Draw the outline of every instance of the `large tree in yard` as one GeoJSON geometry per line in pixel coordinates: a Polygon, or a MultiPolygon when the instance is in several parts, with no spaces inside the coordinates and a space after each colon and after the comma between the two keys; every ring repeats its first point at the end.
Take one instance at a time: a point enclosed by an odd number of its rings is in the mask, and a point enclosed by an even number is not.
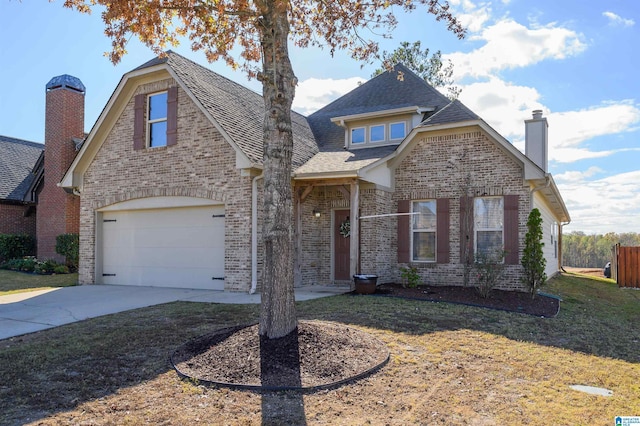
{"type": "Polygon", "coordinates": [[[449,10],[449,5],[435,0],[372,0],[365,2],[341,0],[237,0],[65,0],[64,6],[88,13],[94,7],[100,8],[106,27],[105,32],[112,40],[111,62],[117,63],[126,52],[127,41],[133,34],[159,54],[185,37],[190,40],[192,49],[204,51],[209,61],[223,60],[234,68],[240,67],[262,82],[265,106],[264,125],[264,195],[263,236],[265,248],[261,313],[259,334],[270,339],[283,337],[297,328],[294,300],[293,266],[291,162],[293,145],[291,118],[291,108],[297,81],[289,58],[288,42],[298,47],[319,46],[329,48],[331,53],[339,49],[348,50],[356,61],[365,61],[377,58],[378,44],[362,35],[367,30],[389,32],[397,24],[394,11],[411,11],[422,6],[439,21],[444,21],[452,32],[462,38],[465,31],[449,10]]]}

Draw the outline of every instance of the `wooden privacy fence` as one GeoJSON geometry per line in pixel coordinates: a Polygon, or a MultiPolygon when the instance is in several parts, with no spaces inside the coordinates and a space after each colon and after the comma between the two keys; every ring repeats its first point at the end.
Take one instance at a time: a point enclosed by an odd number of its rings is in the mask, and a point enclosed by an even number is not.
{"type": "Polygon", "coordinates": [[[640,247],[623,247],[617,244],[613,248],[611,270],[612,275],[611,278],[615,280],[620,287],[635,288],[640,289],[640,247]]]}

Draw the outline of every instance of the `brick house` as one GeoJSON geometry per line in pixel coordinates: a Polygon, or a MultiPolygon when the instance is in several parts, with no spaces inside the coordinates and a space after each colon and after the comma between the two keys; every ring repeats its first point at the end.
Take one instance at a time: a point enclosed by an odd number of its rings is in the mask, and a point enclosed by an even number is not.
{"type": "MultiPolygon", "coordinates": [[[[537,110],[527,123],[527,156],[518,150],[459,101],[450,101],[402,65],[394,71],[381,74],[308,117],[293,113],[294,152],[293,157],[295,285],[337,285],[349,282],[354,272],[377,274],[380,282],[399,280],[399,267],[413,265],[427,284],[462,284],[464,253],[485,252],[504,247],[508,274],[501,288],[518,289],[527,216],[534,206],[543,213],[545,252],[549,277],[558,271],[561,224],[569,221],[569,214],[547,167],[547,122],[537,110]]],[[[147,285],[253,291],[260,286],[261,256],[262,122],[265,107],[260,95],[170,51],[165,58],[156,58],[125,74],[59,185],[80,196],[80,283],[147,285]]]]}
{"type": "Polygon", "coordinates": [[[84,138],[84,103],[85,87],[78,78],[67,75],[52,78],[47,84],[46,90],[45,145],[31,142],[0,136],[0,234],[28,234],[37,238],[37,258],[64,261],[62,257],[55,252],[56,237],[63,233],[79,233],[79,208],[80,200],[78,196],[66,191],[58,185],[77,153],[78,149],[84,138]]]}

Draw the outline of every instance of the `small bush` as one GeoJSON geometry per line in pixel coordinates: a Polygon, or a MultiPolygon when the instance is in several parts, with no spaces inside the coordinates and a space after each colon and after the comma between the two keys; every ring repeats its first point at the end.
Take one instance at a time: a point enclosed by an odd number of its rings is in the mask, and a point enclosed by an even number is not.
{"type": "Polygon", "coordinates": [[[25,234],[0,234],[0,261],[5,260],[10,260],[16,258],[22,258],[26,256],[31,256],[35,254],[36,242],[35,237],[25,234]]]}
{"type": "Polygon", "coordinates": [[[66,261],[66,265],[72,270],[77,270],[79,259],[79,234],[61,234],[56,237],[56,253],[57,253],[65,257],[66,261]]]}
{"type": "Polygon", "coordinates": [[[67,266],[60,264],[53,260],[38,261],[35,257],[30,256],[18,259],[12,259],[1,264],[0,269],[4,269],[21,272],[43,274],[41,275],[60,274],[65,274],[69,273],[69,269],[67,266]]]}
{"type": "Polygon", "coordinates": [[[400,268],[402,281],[403,286],[411,288],[415,288],[420,284],[421,280],[416,267],[409,267],[405,268],[400,268]]]}
{"type": "Polygon", "coordinates": [[[482,298],[488,298],[490,292],[497,284],[499,280],[503,275],[505,266],[504,263],[505,252],[503,250],[499,250],[492,254],[481,253],[477,254],[476,253],[474,266],[478,273],[478,291],[482,298]]]}

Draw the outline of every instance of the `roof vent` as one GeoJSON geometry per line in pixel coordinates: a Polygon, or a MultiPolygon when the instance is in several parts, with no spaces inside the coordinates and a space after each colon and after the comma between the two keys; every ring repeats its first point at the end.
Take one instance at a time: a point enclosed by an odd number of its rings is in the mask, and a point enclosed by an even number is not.
{"type": "Polygon", "coordinates": [[[68,74],[64,74],[53,78],[47,83],[46,88],[47,91],[51,91],[57,89],[66,89],[75,91],[84,94],[86,89],[81,80],[68,74]]]}

